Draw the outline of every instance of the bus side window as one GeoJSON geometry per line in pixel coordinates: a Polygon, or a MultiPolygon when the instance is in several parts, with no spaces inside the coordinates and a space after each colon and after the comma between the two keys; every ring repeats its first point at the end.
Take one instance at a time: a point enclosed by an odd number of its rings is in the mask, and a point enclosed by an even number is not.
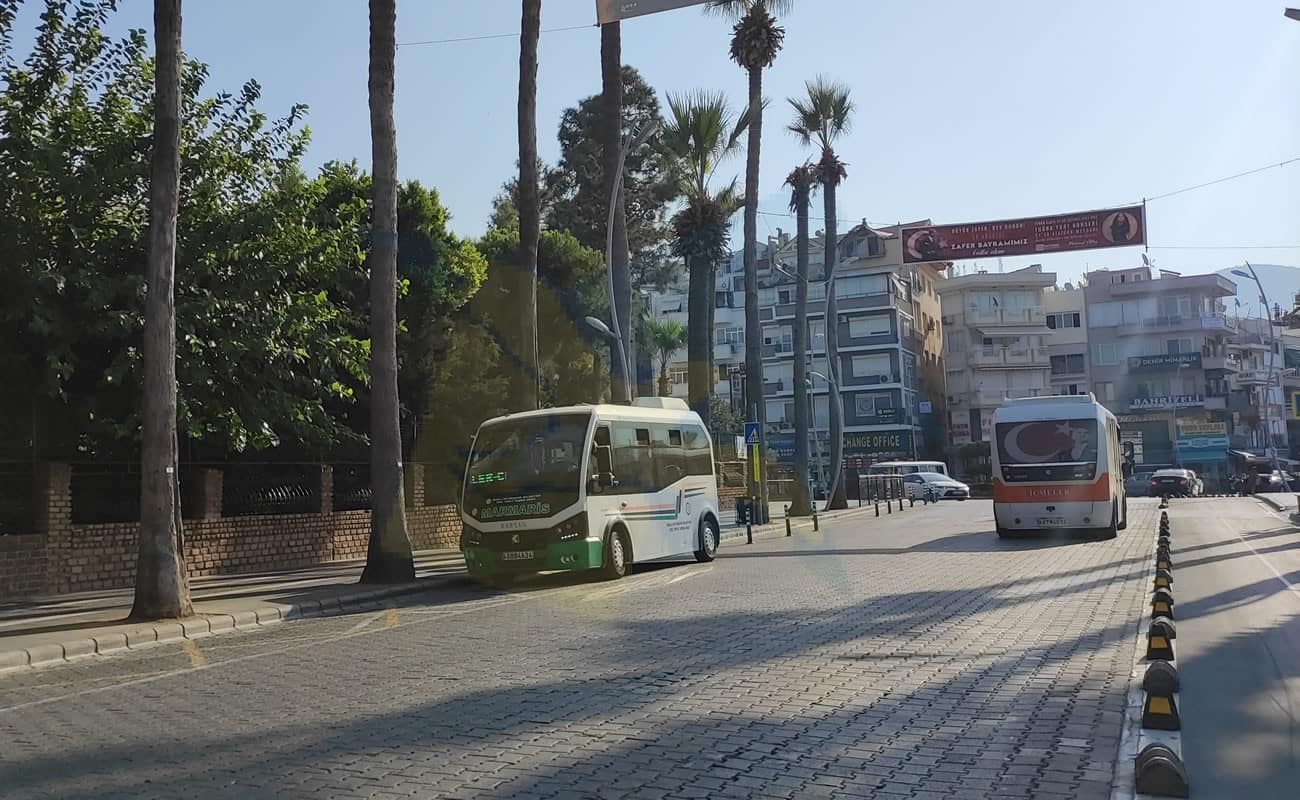
{"type": "Polygon", "coordinates": [[[686,470],[689,475],[714,476],[711,448],[707,436],[702,429],[694,427],[688,427],[683,430],[683,441],[686,459],[686,470]]]}
{"type": "Polygon", "coordinates": [[[649,428],[637,428],[634,423],[615,423],[613,430],[613,457],[615,473],[619,481],[617,492],[624,494],[652,491],[655,483],[654,468],[649,428]]]}
{"type": "Polygon", "coordinates": [[[682,445],[682,436],[680,428],[671,428],[666,425],[654,425],[653,431],[655,479],[655,490],[661,490],[682,479],[685,475],[685,457],[682,445]]]}

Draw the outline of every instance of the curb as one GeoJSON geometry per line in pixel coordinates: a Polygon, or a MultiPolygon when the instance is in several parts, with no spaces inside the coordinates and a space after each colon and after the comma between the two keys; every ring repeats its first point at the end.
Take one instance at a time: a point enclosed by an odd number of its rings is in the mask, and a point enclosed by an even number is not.
{"type": "MultiPolygon", "coordinates": [[[[819,524],[839,521],[875,511],[869,504],[833,512],[820,512],[818,516],[819,524]]],[[[784,521],[787,517],[781,516],[774,522],[770,522],[753,528],[754,539],[773,534],[784,536],[784,521]]],[[[740,525],[721,531],[720,542],[729,542],[746,538],[746,526],[740,525]]],[[[812,516],[805,517],[790,517],[792,530],[796,530],[813,527],[812,516]]]]}
{"type": "Polygon", "coordinates": [[[1258,493],[1252,496],[1274,509],[1272,510],[1283,512],[1288,510],[1288,506],[1273,499],[1266,494],[1260,494],[1258,493]]]}
{"type": "Polygon", "coordinates": [[[95,637],[83,637],[16,650],[0,650],[0,674],[21,670],[79,661],[93,656],[115,654],[227,632],[266,626],[293,619],[327,616],[353,611],[380,600],[422,592],[466,579],[463,573],[426,578],[415,582],[361,589],[325,599],[306,599],[298,602],[269,604],[254,609],[231,613],[217,612],[180,620],[143,624],[136,628],[107,632],[95,637]]]}

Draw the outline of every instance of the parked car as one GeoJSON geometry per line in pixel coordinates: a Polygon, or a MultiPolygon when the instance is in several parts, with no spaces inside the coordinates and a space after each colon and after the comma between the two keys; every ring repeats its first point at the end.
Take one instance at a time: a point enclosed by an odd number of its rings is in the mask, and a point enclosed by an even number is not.
{"type": "Polygon", "coordinates": [[[1197,497],[1203,492],[1203,485],[1195,472],[1185,469],[1163,469],[1153,473],[1148,483],[1150,495],[1162,497],[1197,497]]]}
{"type": "Polygon", "coordinates": [[[1257,493],[1276,492],[1286,492],[1289,486],[1291,491],[1300,491],[1300,486],[1297,482],[1296,476],[1288,472],[1281,472],[1274,471],[1270,473],[1260,473],[1255,489],[1257,493]]]}
{"type": "Polygon", "coordinates": [[[928,497],[935,500],[952,499],[963,501],[970,497],[970,489],[968,485],[943,474],[931,472],[920,472],[903,476],[906,495],[910,499],[922,500],[928,497]]]}
{"type": "Polygon", "coordinates": [[[1127,495],[1131,497],[1136,497],[1147,496],[1149,493],[1149,486],[1151,478],[1154,474],[1154,471],[1144,471],[1132,473],[1125,481],[1125,490],[1127,495]]]}

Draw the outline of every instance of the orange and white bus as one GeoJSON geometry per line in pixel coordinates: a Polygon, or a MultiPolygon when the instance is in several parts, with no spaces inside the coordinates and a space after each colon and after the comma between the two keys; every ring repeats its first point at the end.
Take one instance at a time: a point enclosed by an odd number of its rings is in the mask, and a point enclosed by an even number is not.
{"type": "Polygon", "coordinates": [[[1119,428],[1116,418],[1090,394],[1028,398],[1008,401],[994,412],[994,433],[991,454],[993,470],[994,513],[998,535],[1005,538],[1029,531],[1064,529],[1091,529],[1110,539],[1127,526],[1127,500],[1124,488],[1119,428]]]}

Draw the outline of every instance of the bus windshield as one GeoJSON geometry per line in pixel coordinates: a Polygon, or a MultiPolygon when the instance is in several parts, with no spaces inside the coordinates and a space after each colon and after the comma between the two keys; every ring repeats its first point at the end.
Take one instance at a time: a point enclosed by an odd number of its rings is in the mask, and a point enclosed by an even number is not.
{"type": "Polygon", "coordinates": [[[1092,418],[999,423],[996,427],[997,452],[1004,479],[1016,481],[1094,479],[1098,457],[1098,421],[1092,418]]]}
{"type": "Polygon", "coordinates": [[[466,476],[464,506],[476,519],[488,520],[548,516],[577,501],[584,476],[582,470],[590,413],[567,413],[507,420],[482,427],[475,441],[466,476]]]}

